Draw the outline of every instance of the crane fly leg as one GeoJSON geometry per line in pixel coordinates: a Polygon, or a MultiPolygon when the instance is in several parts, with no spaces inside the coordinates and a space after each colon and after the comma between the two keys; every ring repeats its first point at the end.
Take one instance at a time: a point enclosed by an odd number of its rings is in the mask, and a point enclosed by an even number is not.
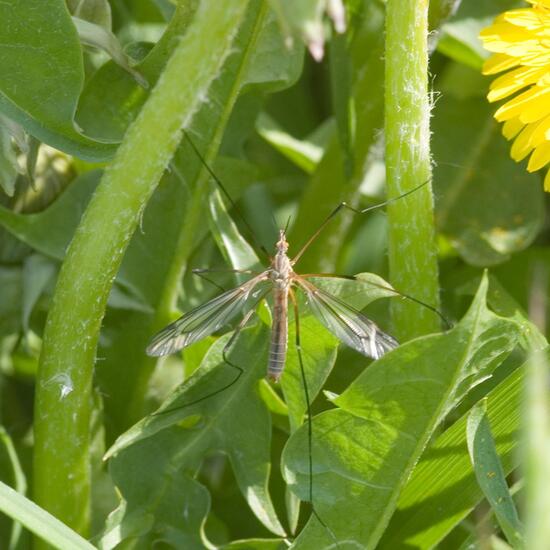
{"type": "Polygon", "coordinates": [[[335,534],[321,517],[315,507],[313,496],[313,458],[312,454],[313,440],[312,412],[306,375],[302,355],[300,335],[300,321],[298,304],[294,292],[291,287],[289,294],[294,309],[295,331],[295,342],[298,358],[306,403],[307,417],[308,462],[308,490],[312,513],[329,534],[334,541],[337,547],[339,547],[335,534]]]}

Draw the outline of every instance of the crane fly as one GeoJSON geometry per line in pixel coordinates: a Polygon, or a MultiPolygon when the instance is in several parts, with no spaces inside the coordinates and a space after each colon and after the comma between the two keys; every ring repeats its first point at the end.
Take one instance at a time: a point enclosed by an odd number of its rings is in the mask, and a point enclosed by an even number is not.
{"type": "MultiPolygon", "coordinates": [[[[243,319],[237,328],[234,336],[242,329],[253,313],[257,304],[271,292],[273,297],[273,318],[268,361],[267,376],[277,383],[283,371],[288,347],[288,309],[289,297],[296,311],[297,303],[294,288],[303,292],[312,311],[319,321],[341,341],[365,356],[377,359],[398,345],[395,339],[382,331],[379,327],[360,312],[330,293],[314,285],[307,279],[318,275],[299,275],[292,269],[304,251],[305,247],[292,259],[287,255],[288,247],[285,230],[280,230],[275,254],[268,269],[256,275],[244,283],[193,309],[160,331],[152,340],[146,351],[151,356],[161,356],[173,353],[212,334],[233,319],[240,312],[244,313],[243,319]]],[[[234,342],[233,336],[228,342],[227,349],[234,342]]]]}
{"type": "MultiPolygon", "coordinates": [[[[167,413],[196,404],[224,391],[236,382],[244,371],[241,367],[231,362],[227,355],[229,350],[256,310],[257,305],[271,293],[273,300],[272,322],[267,371],[267,377],[276,382],[280,379],[284,369],[288,346],[288,321],[289,299],[294,309],[296,346],[306,405],[309,476],[309,498],[312,513],[327,531],[338,547],[338,541],[332,530],[317,512],[313,499],[312,413],[308,387],[301,351],[297,291],[301,292],[315,317],[334,335],[342,342],[363,355],[376,360],[398,346],[398,342],[359,311],[331,293],[315,285],[310,279],[317,277],[327,277],[356,280],[355,278],[320,274],[297,274],[294,269],[295,264],[333,218],[344,208],[360,214],[382,207],[401,199],[428,184],[429,180],[398,196],[361,210],[342,202],[330,213],[294,257],[289,257],[286,229],[281,229],[275,247],[275,255],[271,257],[263,246],[259,247],[269,259],[269,267],[261,272],[246,270],[230,269],[229,272],[251,274],[251,278],[237,287],[223,292],[218,296],[191,310],[156,334],[146,349],[149,356],[164,356],[178,351],[209,336],[236,318],[240,312],[243,316],[223,348],[222,355],[224,362],[238,371],[237,376],[229,383],[202,397],[174,409],[168,408],[159,410],[155,415],[167,413]]],[[[253,238],[254,233],[244,217],[240,213],[222,183],[210,168],[189,136],[185,133],[186,138],[206,169],[237,212],[253,238]]],[[[413,301],[428,308],[445,320],[438,310],[427,304],[387,286],[372,284],[391,293],[413,301]]],[[[199,275],[209,270],[192,270],[199,275]]]]}

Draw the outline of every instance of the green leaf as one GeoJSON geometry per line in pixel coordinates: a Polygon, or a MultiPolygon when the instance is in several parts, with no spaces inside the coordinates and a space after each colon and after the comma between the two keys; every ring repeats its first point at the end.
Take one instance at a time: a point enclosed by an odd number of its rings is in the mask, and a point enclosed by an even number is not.
{"type": "Polygon", "coordinates": [[[98,545],[100,550],[110,550],[128,538],[139,538],[143,547],[153,547],[161,541],[175,548],[186,548],[199,550],[205,547],[200,534],[202,525],[210,507],[210,498],[206,489],[187,475],[182,469],[174,470],[172,461],[180,446],[172,434],[165,432],[154,439],[150,439],[139,443],[112,461],[110,472],[117,485],[123,500],[120,506],[107,519],[104,533],[100,537],[98,545]],[[153,461],[156,465],[152,471],[151,467],[153,461]]]}
{"type": "MultiPolygon", "coordinates": [[[[245,330],[229,352],[229,360],[245,370],[234,384],[237,372],[224,362],[222,351],[229,339],[229,335],[220,338],[208,352],[200,368],[169,397],[155,414],[148,416],[118,438],[105,457],[114,457],[113,476],[118,487],[122,481],[120,475],[131,476],[135,485],[142,476],[138,473],[151,467],[139,451],[132,452],[135,445],[145,440],[155,453],[161,453],[165,461],[165,467],[156,468],[157,492],[166,490],[165,477],[174,475],[181,469],[193,473],[201,463],[205,453],[216,450],[225,452],[229,457],[239,487],[254,513],[265,526],[276,534],[284,535],[284,531],[277,518],[268,491],[270,459],[271,424],[269,412],[260,397],[258,385],[266,373],[268,336],[265,326],[245,330]]],[[[159,509],[155,525],[163,517],[159,509]]],[[[151,511],[144,503],[147,513],[157,514],[156,510],[151,511]]]]}
{"type": "Polygon", "coordinates": [[[67,0],[67,5],[72,15],[79,18],[101,26],[107,30],[111,31],[112,22],[111,9],[108,0],[67,0]]]}
{"type": "Polygon", "coordinates": [[[49,144],[68,153],[90,160],[102,160],[112,155],[114,151],[113,145],[94,141],[81,134],[77,129],[73,120],[76,107],[84,80],[82,53],[78,36],[64,2],[60,0],[30,0],[26,2],[5,2],[0,5],[0,19],[3,23],[0,29],[0,70],[2,77],[0,84],[0,111],[23,126],[28,133],[49,144]]]}
{"type": "MultiPolygon", "coordinates": [[[[239,232],[237,227],[229,216],[221,198],[220,192],[216,189],[209,198],[210,227],[215,240],[224,258],[234,269],[245,270],[256,270],[261,269],[261,265],[253,249],[246,241],[239,232]]],[[[237,274],[237,281],[240,283],[251,277],[241,274],[237,274]]]]}
{"type": "Polygon", "coordinates": [[[493,107],[489,106],[484,98],[458,99],[447,93],[437,104],[433,121],[433,131],[441,137],[434,141],[433,147],[436,164],[434,175],[438,192],[436,204],[436,220],[440,229],[454,244],[465,261],[473,265],[486,266],[503,262],[513,253],[524,249],[534,240],[541,228],[543,217],[543,190],[537,177],[509,158],[509,145],[500,134],[499,128],[493,118],[493,107]],[[470,120],[471,124],[463,125],[462,120],[470,120]]]}
{"type": "Polygon", "coordinates": [[[19,493],[0,481],[0,511],[13,518],[34,533],[53,546],[61,549],[70,548],[76,550],[94,550],[95,547],[75,532],[53,516],[19,493]]]}
{"type": "Polygon", "coordinates": [[[515,506],[507,485],[503,469],[496,449],[487,414],[487,405],[485,399],[476,405],[469,413],[467,421],[467,440],[470,457],[480,487],[492,508],[500,526],[508,541],[514,548],[523,546],[522,537],[523,528],[519,520],[515,506]]]}
{"type": "MultiPolygon", "coordinates": [[[[321,547],[334,542],[331,531],[338,541],[348,541],[366,548],[373,548],[379,541],[395,508],[399,494],[420,455],[442,418],[470,387],[492,371],[513,349],[518,337],[517,323],[495,316],[485,306],[487,281],[485,277],[467,314],[457,326],[446,334],[427,336],[407,343],[387,354],[362,373],[344,393],[334,400],[339,409],[322,413],[313,420],[313,477],[314,507],[328,528],[321,525],[315,517],[311,518],[295,542],[295,548],[321,547]]],[[[303,426],[289,441],[283,454],[284,474],[286,480],[302,499],[308,499],[309,471],[306,430],[303,426]]]]}
{"type": "MultiPolygon", "coordinates": [[[[443,433],[425,452],[400,496],[397,509],[380,544],[380,549],[389,550],[402,546],[422,548],[433,548],[461,521],[466,517],[483,497],[482,493],[473,471],[467,449],[466,434],[467,415],[464,415],[443,433]]],[[[520,425],[524,376],[523,365],[488,394],[487,411],[505,476],[509,474],[519,464],[517,435],[520,425]]]]}
{"type": "Polygon", "coordinates": [[[101,26],[73,16],[72,20],[77,30],[80,39],[83,44],[101,49],[107,53],[113,60],[117,64],[131,75],[141,87],[146,88],[150,87],[147,80],[136,70],[132,67],[130,59],[124,52],[120,43],[115,35],[101,26]]]}
{"type": "Polygon", "coordinates": [[[260,136],[295,164],[309,174],[313,173],[324,152],[323,147],[311,141],[305,140],[300,140],[295,138],[282,129],[278,123],[266,113],[261,113],[256,122],[256,128],[260,136]]]}
{"type": "Polygon", "coordinates": [[[101,172],[93,171],[84,174],[75,180],[64,193],[46,209],[40,212],[31,214],[19,214],[0,205],[0,224],[16,237],[37,251],[55,259],[62,260],[65,255],[65,251],[71,239],[90,198],[98,183],[101,172]]]}

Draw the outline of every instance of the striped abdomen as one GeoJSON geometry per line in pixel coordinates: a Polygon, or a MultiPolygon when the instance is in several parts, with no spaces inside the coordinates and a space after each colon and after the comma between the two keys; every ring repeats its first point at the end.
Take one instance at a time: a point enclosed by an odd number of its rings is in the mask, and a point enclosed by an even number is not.
{"type": "Polygon", "coordinates": [[[285,362],[287,349],[288,331],[288,288],[283,289],[274,289],[274,315],[273,319],[268,364],[268,377],[277,382],[282,374],[285,362]]]}

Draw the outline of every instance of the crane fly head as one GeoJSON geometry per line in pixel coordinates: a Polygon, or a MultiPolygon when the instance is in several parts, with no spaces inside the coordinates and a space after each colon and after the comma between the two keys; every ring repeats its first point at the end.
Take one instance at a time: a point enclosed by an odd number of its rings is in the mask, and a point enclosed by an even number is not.
{"type": "Polygon", "coordinates": [[[277,253],[281,254],[281,253],[285,254],[288,250],[288,243],[286,239],[286,233],[284,229],[280,229],[282,230],[279,230],[279,239],[277,243],[276,244],[277,253]]]}

